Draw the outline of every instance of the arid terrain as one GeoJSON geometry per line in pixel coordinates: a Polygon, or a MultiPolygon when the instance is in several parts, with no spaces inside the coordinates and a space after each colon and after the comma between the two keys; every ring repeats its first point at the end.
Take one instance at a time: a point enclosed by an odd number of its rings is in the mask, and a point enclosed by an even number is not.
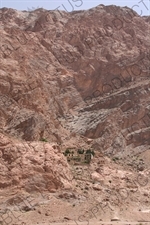
{"type": "Polygon", "coordinates": [[[100,5],[89,10],[75,11],[69,13],[65,11],[39,9],[32,11],[19,11],[8,8],[0,8],[0,31],[1,35],[0,52],[0,224],[23,225],[51,225],[81,225],[120,224],[150,225],[150,16],[140,16],[134,11],[127,7],[108,6],[100,5]]]}

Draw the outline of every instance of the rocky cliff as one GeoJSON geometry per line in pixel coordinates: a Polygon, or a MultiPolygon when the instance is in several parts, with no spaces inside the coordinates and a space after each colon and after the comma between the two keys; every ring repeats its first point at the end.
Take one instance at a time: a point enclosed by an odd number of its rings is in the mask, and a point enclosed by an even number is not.
{"type": "Polygon", "coordinates": [[[120,142],[126,146],[132,144],[139,146],[149,143],[149,71],[149,62],[150,58],[149,51],[150,42],[149,37],[150,28],[149,21],[149,17],[140,17],[135,12],[128,8],[121,8],[114,6],[106,6],[101,5],[88,11],[77,11],[70,13],[63,11],[48,11],[41,9],[30,12],[25,11],[21,12],[14,10],[5,8],[1,9],[1,77],[0,81],[1,89],[1,130],[10,135],[28,141],[37,141],[43,137],[47,137],[49,141],[55,141],[62,143],[74,133],[96,140],[101,143],[105,136],[109,136],[110,144],[104,144],[103,149],[112,146],[112,142],[117,138],[124,139],[120,142]]]}
{"type": "Polygon", "coordinates": [[[0,131],[1,169],[2,167],[0,186],[2,188],[13,186],[23,187],[26,191],[37,190],[38,186],[42,190],[50,190],[64,188],[69,188],[73,185],[71,169],[62,153],[67,146],[84,147],[90,147],[106,156],[124,158],[150,150],[150,140],[150,17],[141,17],[134,11],[126,7],[108,6],[100,5],[92,9],[85,11],[76,11],[69,13],[62,11],[51,11],[40,9],[28,12],[4,8],[0,9],[1,32],[0,61],[0,131]],[[43,138],[47,139],[48,143],[40,142],[43,138]],[[35,182],[33,187],[30,181],[33,177],[35,182]]]}

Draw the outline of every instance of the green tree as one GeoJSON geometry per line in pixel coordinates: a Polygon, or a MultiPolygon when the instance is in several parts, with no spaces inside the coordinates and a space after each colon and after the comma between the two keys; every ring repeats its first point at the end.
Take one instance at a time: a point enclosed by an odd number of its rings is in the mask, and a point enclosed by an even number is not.
{"type": "Polygon", "coordinates": [[[48,142],[47,139],[43,138],[42,137],[40,141],[47,142],[48,142]]]}
{"type": "Polygon", "coordinates": [[[65,151],[65,154],[70,154],[71,153],[69,148],[68,147],[65,151]]]}
{"type": "Polygon", "coordinates": [[[78,151],[78,154],[83,154],[84,152],[84,150],[82,149],[78,149],[77,153],[78,151]]]}

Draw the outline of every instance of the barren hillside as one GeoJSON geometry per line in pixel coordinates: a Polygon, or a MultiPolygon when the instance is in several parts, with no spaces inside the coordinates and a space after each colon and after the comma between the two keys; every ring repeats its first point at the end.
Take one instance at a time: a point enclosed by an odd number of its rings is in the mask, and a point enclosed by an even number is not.
{"type": "Polygon", "coordinates": [[[142,17],[127,7],[108,6],[100,5],[92,9],[85,11],[76,11],[69,13],[62,11],[50,11],[43,9],[28,12],[5,8],[0,9],[0,30],[1,34],[0,55],[0,191],[1,224],[7,224],[32,224],[49,224],[54,223],[67,224],[87,224],[114,220],[138,222],[150,221],[150,85],[150,17],[142,17]],[[27,199],[32,198],[32,206],[27,203],[27,199]],[[11,219],[6,217],[11,211],[11,219]]]}

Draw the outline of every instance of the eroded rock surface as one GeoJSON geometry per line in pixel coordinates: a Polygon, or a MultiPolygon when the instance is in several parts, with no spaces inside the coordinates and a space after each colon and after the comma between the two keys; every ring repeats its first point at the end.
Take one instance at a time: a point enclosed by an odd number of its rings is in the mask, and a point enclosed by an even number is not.
{"type": "Polygon", "coordinates": [[[29,192],[50,190],[57,190],[61,188],[71,187],[72,180],[73,178],[68,164],[65,157],[61,152],[59,148],[56,144],[43,143],[37,142],[20,142],[16,140],[12,140],[2,134],[0,135],[1,141],[0,147],[1,155],[1,171],[0,188],[8,188],[12,186],[16,186],[19,189],[25,190],[29,192]]]}
{"type": "MultiPolygon", "coordinates": [[[[19,12],[15,10],[5,8],[1,9],[1,18],[2,22],[1,31],[2,32],[1,43],[1,127],[5,132],[14,136],[19,137],[27,141],[39,140],[43,136],[48,137],[50,141],[57,141],[62,143],[66,136],[73,132],[78,133],[91,138],[98,139],[105,135],[105,128],[110,131],[109,126],[115,129],[115,137],[119,134],[123,137],[122,133],[126,133],[124,139],[128,135],[132,135],[132,141],[139,145],[143,144],[137,137],[136,132],[140,132],[140,136],[144,136],[145,143],[149,144],[149,125],[150,121],[149,116],[149,93],[150,89],[149,84],[149,48],[150,44],[149,35],[149,31],[150,27],[148,18],[138,16],[135,12],[128,8],[121,8],[113,6],[106,6],[100,5],[90,10],[69,13],[56,11],[47,11],[43,9],[39,9],[32,12],[19,12]],[[133,124],[135,129],[129,129],[133,124]]],[[[110,135],[110,139],[115,138],[110,135]]]]}
{"type": "MultiPolygon", "coordinates": [[[[89,190],[101,192],[106,188],[115,188],[116,183],[119,187],[137,188],[135,182],[128,184],[127,176],[134,178],[134,171],[130,171],[132,166],[145,175],[150,173],[145,171],[149,165],[148,161],[150,145],[150,38],[150,17],[142,17],[132,10],[126,7],[108,6],[101,5],[89,10],[68,13],[64,11],[51,11],[40,9],[31,12],[21,11],[5,8],[0,9],[1,32],[0,61],[0,163],[0,186],[1,190],[17,187],[16,188],[31,193],[35,191],[42,191],[54,192],[63,189],[79,191],[75,186],[75,181],[73,173],[65,157],[62,153],[67,147],[88,148],[93,148],[97,154],[93,160],[90,168],[85,168],[84,178],[78,177],[83,182],[95,182],[89,190]],[[104,163],[98,161],[100,151],[104,155],[110,156],[117,164],[116,169],[108,166],[110,162],[103,158],[105,166],[101,171],[100,166],[104,163]],[[136,154],[140,154],[145,161],[145,165],[133,158],[136,154]],[[41,142],[42,138],[47,139],[48,143],[41,142]],[[118,158],[123,161],[119,165],[118,158]]],[[[79,198],[85,200],[85,195],[79,198]]],[[[137,196],[135,202],[140,202],[137,196]]],[[[149,204],[144,200],[143,205],[149,204]]],[[[136,173],[136,182],[138,176],[136,173]]]]}

